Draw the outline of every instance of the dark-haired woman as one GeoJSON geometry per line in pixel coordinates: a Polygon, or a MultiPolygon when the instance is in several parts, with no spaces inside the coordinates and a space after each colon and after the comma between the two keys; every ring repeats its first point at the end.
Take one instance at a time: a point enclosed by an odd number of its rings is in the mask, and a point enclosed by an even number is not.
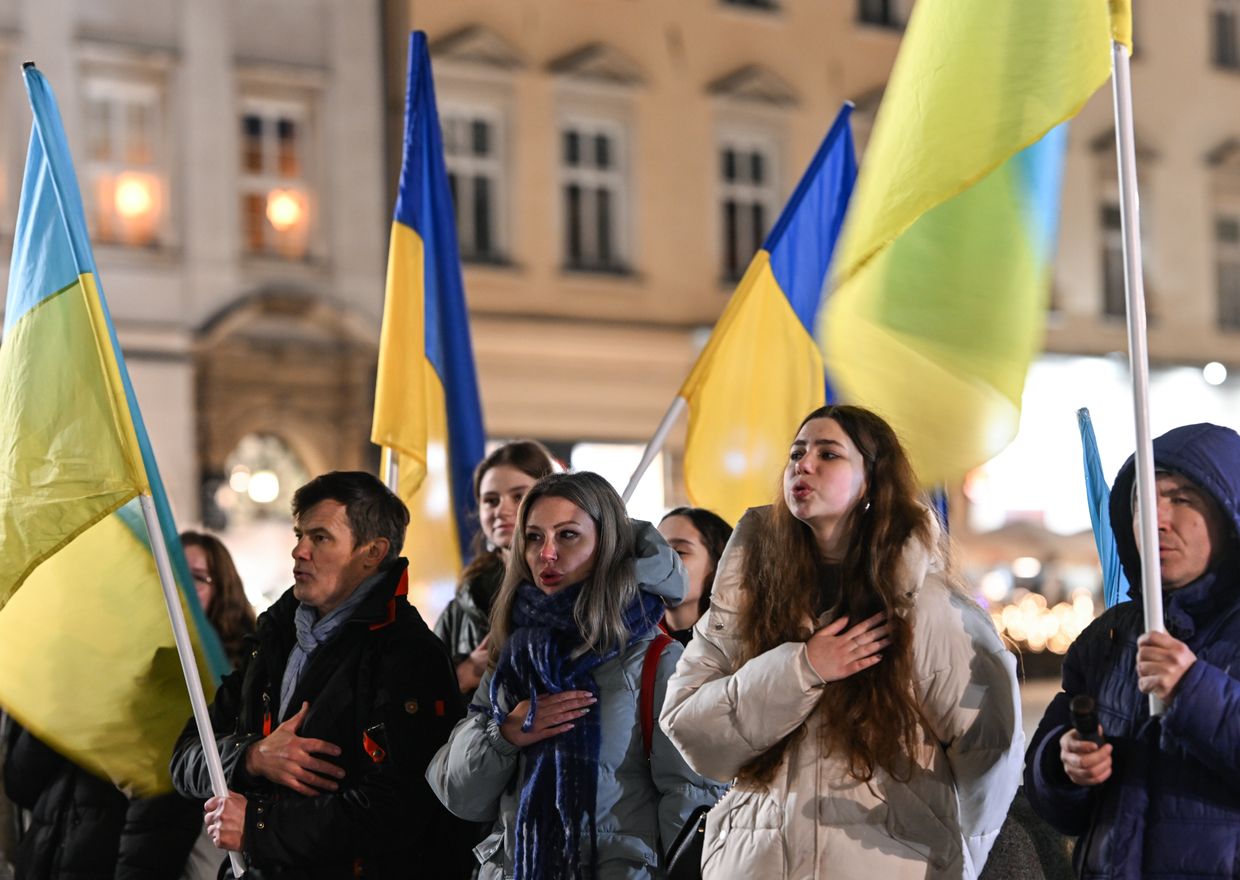
{"type": "Polygon", "coordinates": [[[487,641],[492,603],[499,589],[512,540],[518,506],[527,491],[538,479],[555,471],[555,461],[545,446],[533,440],[519,440],[502,445],[485,457],[476,467],[473,478],[474,497],[478,508],[480,529],[475,538],[472,561],[463,572],[455,595],[445,608],[433,630],[447,646],[455,664],[460,689],[467,700],[471,698],[486,667],[489,647],[487,641]]]}
{"type": "MultiPolygon", "coordinates": [[[[120,843],[115,880],[152,880],[159,877],[180,877],[184,880],[208,880],[215,877],[223,856],[207,836],[202,819],[202,801],[184,798],[175,793],[131,801],[120,843]]],[[[247,639],[255,633],[256,615],[245,593],[243,583],[230,553],[218,537],[204,532],[184,531],[179,536],[201,607],[218,635],[233,669],[238,667],[247,649],[247,639]]]]}
{"type": "Polygon", "coordinates": [[[477,848],[483,880],[622,880],[663,877],[662,854],[696,806],[715,802],[723,790],[693,772],[654,722],[681,649],[674,641],[653,657],[654,682],[648,692],[642,682],[647,655],[667,602],[682,598],[685,575],[673,552],[648,523],[631,522],[615,489],[595,473],[554,474],[534,484],[520,507],[509,566],[494,610],[491,637],[492,663],[475,694],[470,711],[432,761],[426,776],[445,806],[464,819],[494,822],[494,832],[477,848]],[[650,699],[650,743],[645,743],[641,720],[643,694],[650,699]]]}
{"type": "Polygon", "coordinates": [[[732,527],[718,515],[704,508],[678,507],[666,513],[657,527],[660,533],[680,558],[687,575],[687,589],[685,597],[679,604],[668,609],[663,619],[663,629],[686,646],[692,634],[692,628],[709,606],[712,587],[719,560],[732,533],[732,527]]]}
{"type": "Polygon", "coordinates": [[[975,878],[982,868],[1020,779],[1022,739],[1014,662],[987,617],[946,575],[937,520],[923,505],[907,458],[889,425],[858,407],[834,406],[816,410],[805,419],[791,447],[779,503],[749,511],[739,524],[720,565],[711,608],[700,622],[669,688],[661,723],[695,769],[717,778],[737,778],[735,786],[708,818],[703,864],[704,878],[975,878]]]}
{"type": "Polygon", "coordinates": [[[180,538],[201,606],[209,621],[219,636],[232,667],[238,666],[245,650],[244,644],[247,637],[254,633],[256,624],[255,612],[247,597],[241,580],[229,551],[219,539],[212,535],[200,532],[186,531],[181,533],[180,538]]]}

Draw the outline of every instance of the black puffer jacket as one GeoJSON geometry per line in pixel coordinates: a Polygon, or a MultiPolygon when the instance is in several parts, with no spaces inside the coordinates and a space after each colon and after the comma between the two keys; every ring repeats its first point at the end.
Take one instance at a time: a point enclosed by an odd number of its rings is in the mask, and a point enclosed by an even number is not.
{"type": "Polygon", "coordinates": [[[119,841],[128,803],[126,797],[110,783],[82,769],[54,751],[27,731],[15,725],[14,735],[4,768],[4,789],[9,799],[32,813],[32,823],[23,836],[17,850],[15,864],[16,876],[22,880],[111,880],[115,869],[119,841]]]}
{"type": "MultiPolygon", "coordinates": [[[[330,642],[317,649],[307,662],[285,717],[295,713],[305,700],[311,704],[298,735],[329,741],[341,747],[343,755],[333,760],[346,771],[339,791],[308,798],[245,771],[245,750],[284,720],[277,717],[284,667],[295,640],[294,614],[299,604],[290,589],[259,619],[255,646],[238,671],[223,680],[210,710],[229,788],[247,797],[244,844],[252,878],[363,878],[456,877],[469,855],[462,824],[445,812],[422,776],[429,761],[464,712],[446,649],[407,602],[406,560],[401,559],[330,642]]],[[[210,783],[203,752],[191,719],[176,746],[171,767],[175,787],[187,797],[210,797],[210,783]]]]}

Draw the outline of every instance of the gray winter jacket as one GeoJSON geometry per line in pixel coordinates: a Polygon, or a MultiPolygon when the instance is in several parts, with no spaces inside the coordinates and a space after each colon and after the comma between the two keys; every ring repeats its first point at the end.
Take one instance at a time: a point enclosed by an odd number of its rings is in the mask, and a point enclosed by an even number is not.
{"type": "MultiPolygon", "coordinates": [[[[639,694],[644,656],[657,631],[653,630],[594,673],[600,700],[591,711],[601,712],[601,743],[596,808],[598,839],[598,880],[664,877],[662,855],[696,806],[715,804],[726,788],[693,772],[656,723],[649,761],[645,756],[640,723],[639,694]]],[[[432,760],[426,773],[432,789],[454,814],[471,821],[494,821],[493,831],[474,851],[482,865],[479,880],[512,878],[518,795],[527,768],[521,750],[503,738],[491,712],[489,670],[475,693],[471,710],[432,760]]],[[[677,556],[648,523],[634,521],[638,546],[636,574],[640,588],[675,604],[684,596],[685,574],[677,556]]],[[[667,645],[659,659],[654,694],[654,716],[657,720],[669,679],[683,650],[678,643],[667,645]]]]}

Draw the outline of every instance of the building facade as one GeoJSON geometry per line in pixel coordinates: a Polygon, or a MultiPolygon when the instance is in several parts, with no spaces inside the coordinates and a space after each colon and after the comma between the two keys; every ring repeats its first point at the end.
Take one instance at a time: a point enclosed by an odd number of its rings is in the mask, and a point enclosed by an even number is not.
{"type": "Polygon", "coordinates": [[[227,527],[260,502],[284,513],[297,476],[333,468],[375,467],[368,436],[390,206],[384,178],[382,53],[379,6],[347,0],[166,0],[0,0],[0,153],[0,285],[6,279],[31,116],[19,76],[21,61],[35,61],[55,89],[79,177],[99,272],[178,521],[227,527]],[[228,477],[266,470],[254,494],[228,477]]]}
{"type": "MultiPolygon", "coordinates": [[[[466,279],[488,428],[494,436],[536,436],[553,441],[645,442],[657,425],[737,281],[844,99],[857,103],[854,126],[861,156],[912,4],[898,0],[599,0],[516,0],[504,3],[408,1],[385,4],[385,31],[401,40],[411,26],[429,33],[449,165],[453,170],[466,279]]],[[[1234,0],[1196,0],[1178,5],[1135,0],[1137,48],[1133,68],[1151,355],[1155,368],[1214,361],[1240,368],[1240,131],[1234,110],[1240,107],[1239,14],[1234,0]]],[[[1048,353],[1100,355],[1126,350],[1112,102],[1109,86],[1100,91],[1071,124],[1058,255],[1046,339],[1048,353]]],[[[678,499],[676,434],[665,475],[668,499],[678,499]]],[[[400,108],[389,106],[389,127],[400,108]]]]}

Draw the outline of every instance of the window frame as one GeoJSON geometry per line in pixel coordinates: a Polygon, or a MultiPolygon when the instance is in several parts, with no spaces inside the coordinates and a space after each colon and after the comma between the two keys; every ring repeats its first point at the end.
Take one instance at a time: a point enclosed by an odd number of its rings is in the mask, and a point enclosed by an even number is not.
{"type": "Polygon", "coordinates": [[[169,250],[177,245],[176,224],[177,203],[172,190],[173,137],[169,88],[170,60],[165,58],[131,60],[123,49],[94,51],[88,47],[80,60],[81,114],[85,150],[83,199],[92,238],[102,246],[151,251],[169,250]],[[154,219],[145,227],[140,220],[124,220],[113,205],[104,205],[105,194],[120,176],[127,173],[148,179],[152,186],[154,219]],[[131,135],[126,129],[135,107],[146,108],[146,156],[127,155],[125,142],[131,135]],[[96,155],[96,107],[108,107],[108,152],[96,155]]]}
{"type": "Polygon", "coordinates": [[[1210,0],[1210,57],[1212,66],[1216,69],[1228,71],[1240,71],[1240,2],[1236,0],[1210,0]]]}
{"type": "Polygon", "coordinates": [[[857,0],[856,20],[859,25],[887,30],[902,31],[906,28],[911,13],[912,0],[857,0]],[[874,10],[876,4],[881,11],[876,14],[874,10]]]}
{"type": "Polygon", "coordinates": [[[318,117],[319,92],[309,89],[269,89],[258,86],[242,87],[237,99],[235,123],[238,133],[236,157],[238,220],[240,247],[243,257],[294,262],[315,262],[322,254],[321,190],[318,171],[320,152],[318,117]],[[258,226],[263,235],[262,246],[253,245],[249,200],[257,196],[266,200],[274,189],[290,189],[300,194],[306,217],[303,228],[297,232],[280,232],[267,220],[258,226]],[[298,168],[295,174],[284,174],[280,168],[280,123],[290,120],[299,134],[297,141],[298,168]],[[247,168],[247,149],[246,119],[256,117],[264,121],[260,142],[261,168],[256,171],[247,168]]]}
{"type": "Polygon", "coordinates": [[[561,233],[559,238],[560,260],[565,271],[609,275],[628,275],[633,273],[631,192],[633,187],[631,153],[635,139],[624,119],[608,114],[566,107],[557,120],[556,139],[557,197],[561,233]],[[597,150],[594,163],[585,165],[567,163],[565,146],[570,130],[585,135],[597,145],[600,135],[608,138],[610,153],[606,168],[597,168],[597,150]],[[570,188],[575,186],[586,195],[587,220],[581,223],[581,246],[585,253],[574,258],[569,245],[573,237],[568,205],[570,188]],[[603,255],[600,240],[604,214],[598,209],[598,199],[604,193],[608,194],[608,227],[611,255],[603,255]]]}
{"type": "Polygon", "coordinates": [[[457,183],[453,190],[458,247],[462,263],[501,264],[509,263],[508,228],[508,194],[509,140],[505,108],[495,103],[447,96],[439,102],[440,123],[443,134],[445,164],[450,180],[455,176],[457,183]],[[485,155],[457,152],[450,149],[451,129],[458,122],[468,127],[483,121],[488,127],[490,141],[485,155]],[[479,247],[478,220],[473,202],[474,188],[480,176],[488,180],[490,192],[489,221],[490,247],[479,247]],[[471,197],[467,200],[460,197],[463,190],[471,197]],[[461,207],[469,201],[468,210],[461,207]]]}
{"type": "Polygon", "coordinates": [[[725,285],[735,285],[741,278],[777,220],[782,204],[783,145],[779,136],[768,129],[731,124],[720,127],[715,138],[715,214],[719,225],[717,239],[719,249],[717,264],[721,281],[725,285]],[[751,228],[747,231],[755,244],[745,255],[743,241],[739,240],[735,266],[729,266],[730,242],[727,221],[727,206],[731,198],[751,209],[760,205],[765,213],[763,229],[755,231],[751,228]],[[728,149],[734,149],[749,157],[761,155],[765,161],[764,182],[757,184],[750,180],[727,180],[724,170],[724,157],[728,149]]]}

